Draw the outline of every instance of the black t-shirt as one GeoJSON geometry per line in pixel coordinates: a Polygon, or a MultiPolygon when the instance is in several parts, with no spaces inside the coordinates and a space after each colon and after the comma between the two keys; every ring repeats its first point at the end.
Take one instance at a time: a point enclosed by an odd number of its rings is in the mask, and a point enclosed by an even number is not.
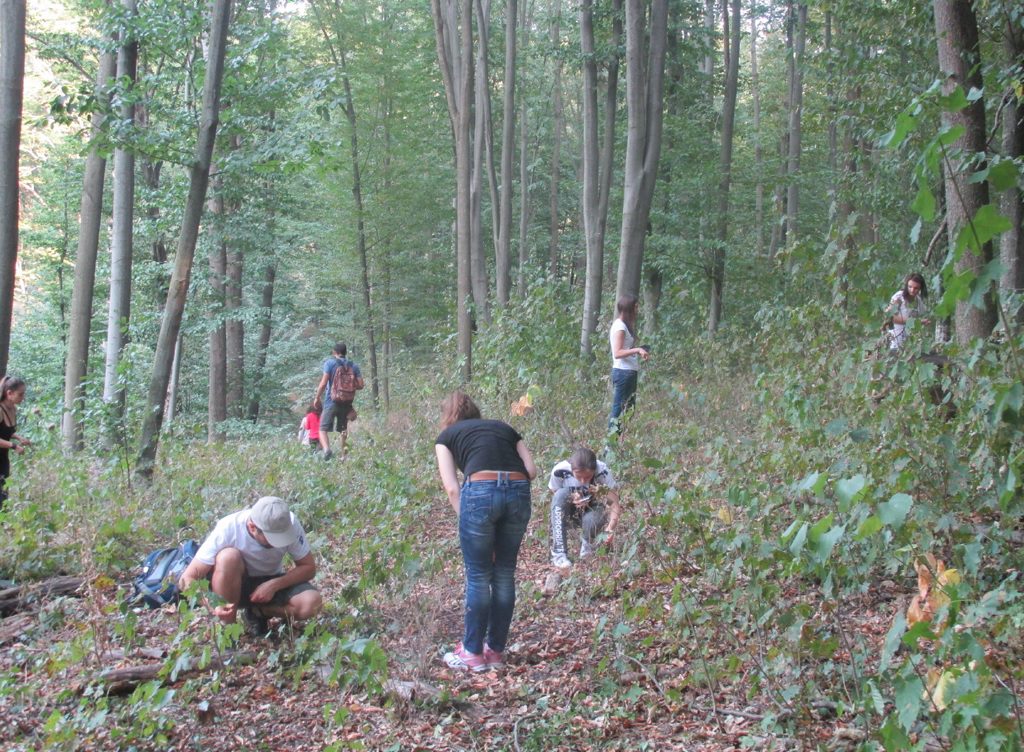
{"type": "Polygon", "coordinates": [[[469,419],[457,422],[442,431],[435,443],[445,446],[451,451],[457,466],[466,478],[476,472],[485,470],[527,473],[524,463],[516,450],[516,444],[523,438],[512,427],[502,421],[482,419],[469,419]]]}

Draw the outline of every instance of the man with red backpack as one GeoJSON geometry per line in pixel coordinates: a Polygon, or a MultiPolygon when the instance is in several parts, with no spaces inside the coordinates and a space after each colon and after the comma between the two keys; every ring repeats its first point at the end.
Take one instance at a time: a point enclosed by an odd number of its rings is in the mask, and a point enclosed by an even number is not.
{"type": "Polygon", "coordinates": [[[346,358],[347,348],[345,343],[339,342],[334,345],[331,358],[325,360],[322,370],[322,376],[313,397],[318,400],[323,393],[323,409],[320,417],[319,440],[325,460],[332,456],[328,434],[332,429],[341,433],[341,454],[345,455],[348,421],[355,418],[355,412],[352,406],[356,391],[363,388],[364,382],[358,365],[346,358]]]}

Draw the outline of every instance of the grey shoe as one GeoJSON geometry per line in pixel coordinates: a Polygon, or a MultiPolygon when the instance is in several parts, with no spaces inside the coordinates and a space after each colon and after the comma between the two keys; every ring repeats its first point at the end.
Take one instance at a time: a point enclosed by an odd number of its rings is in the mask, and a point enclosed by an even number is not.
{"type": "Polygon", "coordinates": [[[323,459],[326,460],[330,460],[333,456],[333,451],[330,449],[328,449],[323,452],[323,459]]]}

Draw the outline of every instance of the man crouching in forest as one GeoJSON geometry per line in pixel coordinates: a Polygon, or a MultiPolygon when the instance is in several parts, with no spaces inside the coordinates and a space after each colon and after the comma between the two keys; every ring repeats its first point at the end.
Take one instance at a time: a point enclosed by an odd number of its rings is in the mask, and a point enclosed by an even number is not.
{"type": "Polygon", "coordinates": [[[322,594],[310,583],[316,573],[316,565],[302,526],[282,499],[265,495],[252,506],[222,518],[205,540],[179,580],[179,588],[183,593],[191,583],[209,577],[211,590],[227,602],[215,608],[214,613],[225,624],[236,622],[239,609],[247,632],[255,637],[268,634],[268,617],[281,617],[291,620],[306,620],[318,614],[322,607],[322,594]],[[287,552],[295,565],[285,573],[282,565],[287,552]]]}

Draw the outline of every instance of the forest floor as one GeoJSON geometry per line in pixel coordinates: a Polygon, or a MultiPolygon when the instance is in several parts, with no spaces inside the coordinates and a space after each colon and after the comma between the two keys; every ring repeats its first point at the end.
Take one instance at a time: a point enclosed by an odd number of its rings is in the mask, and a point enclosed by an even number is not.
{"type": "MultiPolygon", "coordinates": [[[[664,612],[621,623],[624,604],[640,592],[647,607],[660,601],[670,611],[674,587],[700,600],[717,598],[704,574],[695,569],[628,577],[617,558],[622,552],[606,550],[575,568],[552,594],[545,586],[552,572],[539,528],[548,521],[535,498],[536,511],[520,558],[518,603],[505,670],[468,674],[449,669],[441,659],[461,633],[462,566],[448,526],[426,528],[423,543],[452,551],[441,574],[421,580],[412,593],[374,603],[378,641],[387,656],[388,689],[382,692],[344,689],[327,680],[332,668],[309,660],[296,671],[286,665],[294,637],[282,633],[275,641],[242,637],[238,649],[255,654],[255,662],[219,672],[219,681],[168,697],[157,712],[172,720],[161,743],[152,728],[120,729],[102,714],[61,736],[50,715],[57,709],[69,714],[101,669],[165,661],[179,635],[179,617],[173,608],[138,612],[136,644],[145,645],[141,651],[104,650],[96,622],[117,615],[116,589],[97,582],[85,598],[60,598],[60,619],[53,608],[43,608],[0,648],[0,676],[17,677],[21,690],[0,686],[0,745],[5,749],[104,749],[127,748],[198,750],[318,750],[322,748],[388,750],[592,750],[852,749],[864,735],[828,701],[809,707],[764,700],[772,693],[754,690],[762,666],[734,666],[727,677],[713,675],[730,653],[753,654],[737,648],[756,636],[740,634],[727,625],[705,624],[699,633],[715,637],[695,642],[667,632],[664,612]],[[57,653],[87,643],[78,661],[57,662],[57,653]],[[793,735],[776,736],[774,722],[788,718],[793,735]],[[627,656],[621,639],[620,628],[629,630],[627,656]]],[[[845,624],[881,646],[896,606],[895,586],[860,603],[846,603],[845,624]]],[[[359,609],[342,601],[343,576],[322,571],[319,582],[333,609],[359,609]]],[[[829,660],[844,662],[850,658],[840,646],[829,660]]],[[[201,621],[187,628],[200,636],[207,627],[201,621]]]]}

